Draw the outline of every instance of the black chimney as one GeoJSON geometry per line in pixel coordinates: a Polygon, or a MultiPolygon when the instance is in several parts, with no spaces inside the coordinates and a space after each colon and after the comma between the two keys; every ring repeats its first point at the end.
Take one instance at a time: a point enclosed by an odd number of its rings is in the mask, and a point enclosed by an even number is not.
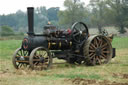
{"type": "Polygon", "coordinates": [[[31,36],[32,35],[34,35],[34,31],[33,27],[34,15],[33,17],[34,13],[34,8],[32,7],[28,7],[27,9],[28,21],[28,33],[27,34],[31,36]]]}

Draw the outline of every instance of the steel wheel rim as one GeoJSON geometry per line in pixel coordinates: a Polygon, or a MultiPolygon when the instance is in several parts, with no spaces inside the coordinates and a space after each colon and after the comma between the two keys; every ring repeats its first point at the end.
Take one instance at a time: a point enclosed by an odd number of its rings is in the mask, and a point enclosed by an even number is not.
{"type": "Polygon", "coordinates": [[[85,47],[89,50],[85,50],[88,52],[85,52],[85,54],[87,57],[87,64],[92,65],[99,65],[108,63],[111,59],[112,57],[112,48],[111,44],[108,39],[104,36],[100,35],[98,35],[90,37],[87,43],[89,44],[85,47]]]}
{"type": "MultiPolygon", "coordinates": [[[[22,50],[24,49],[18,48],[15,52],[12,59],[13,66],[17,69],[20,69],[29,68],[29,61],[23,60],[25,61],[20,60],[21,55],[22,56],[28,58],[29,58],[29,52],[27,51],[22,50]]],[[[25,58],[24,57],[24,59],[25,59],[25,58]]]]}
{"type": "Polygon", "coordinates": [[[51,66],[52,60],[50,52],[46,49],[42,47],[37,47],[39,48],[34,49],[30,55],[30,57],[29,61],[31,69],[36,70],[46,70],[51,66]]]}

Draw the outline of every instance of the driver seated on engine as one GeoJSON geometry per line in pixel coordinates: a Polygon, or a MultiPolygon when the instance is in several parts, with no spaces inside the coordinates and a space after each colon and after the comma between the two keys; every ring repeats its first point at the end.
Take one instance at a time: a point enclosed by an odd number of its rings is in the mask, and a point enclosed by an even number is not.
{"type": "Polygon", "coordinates": [[[43,34],[48,35],[46,36],[54,35],[57,34],[55,33],[57,29],[56,30],[56,26],[52,25],[51,22],[48,22],[48,24],[44,26],[44,30],[43,34]]]}

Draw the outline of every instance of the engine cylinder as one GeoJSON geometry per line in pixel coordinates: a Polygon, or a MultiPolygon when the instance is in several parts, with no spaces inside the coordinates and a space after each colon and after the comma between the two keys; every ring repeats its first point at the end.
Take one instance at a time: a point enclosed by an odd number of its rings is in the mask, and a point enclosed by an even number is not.
{"type": "Polygon", "coordinates": [[[53,50],[66,50],[71,48],[72,46],[72,41],[71,41],[67,39],[61,39],[57,38],[59,39],[52,39],[49,41],[48,42],[48,49],[53,50]]]}

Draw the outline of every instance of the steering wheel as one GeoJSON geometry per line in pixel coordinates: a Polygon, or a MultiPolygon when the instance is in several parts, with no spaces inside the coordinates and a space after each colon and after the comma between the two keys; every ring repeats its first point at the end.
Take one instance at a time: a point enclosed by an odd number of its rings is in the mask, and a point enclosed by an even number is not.
{"type": "Polygon", "coordinates": [[[71,30],[72,28],[72,32],[71,35],[73,39],[74,42],[75,40],[75,43],[79,44],[82,43],[85,39],[86,41],[89,35],[88,28],[89,27],[85,26],[87,25],[82,22],[77,22],[73,24],[71,30]]]}

